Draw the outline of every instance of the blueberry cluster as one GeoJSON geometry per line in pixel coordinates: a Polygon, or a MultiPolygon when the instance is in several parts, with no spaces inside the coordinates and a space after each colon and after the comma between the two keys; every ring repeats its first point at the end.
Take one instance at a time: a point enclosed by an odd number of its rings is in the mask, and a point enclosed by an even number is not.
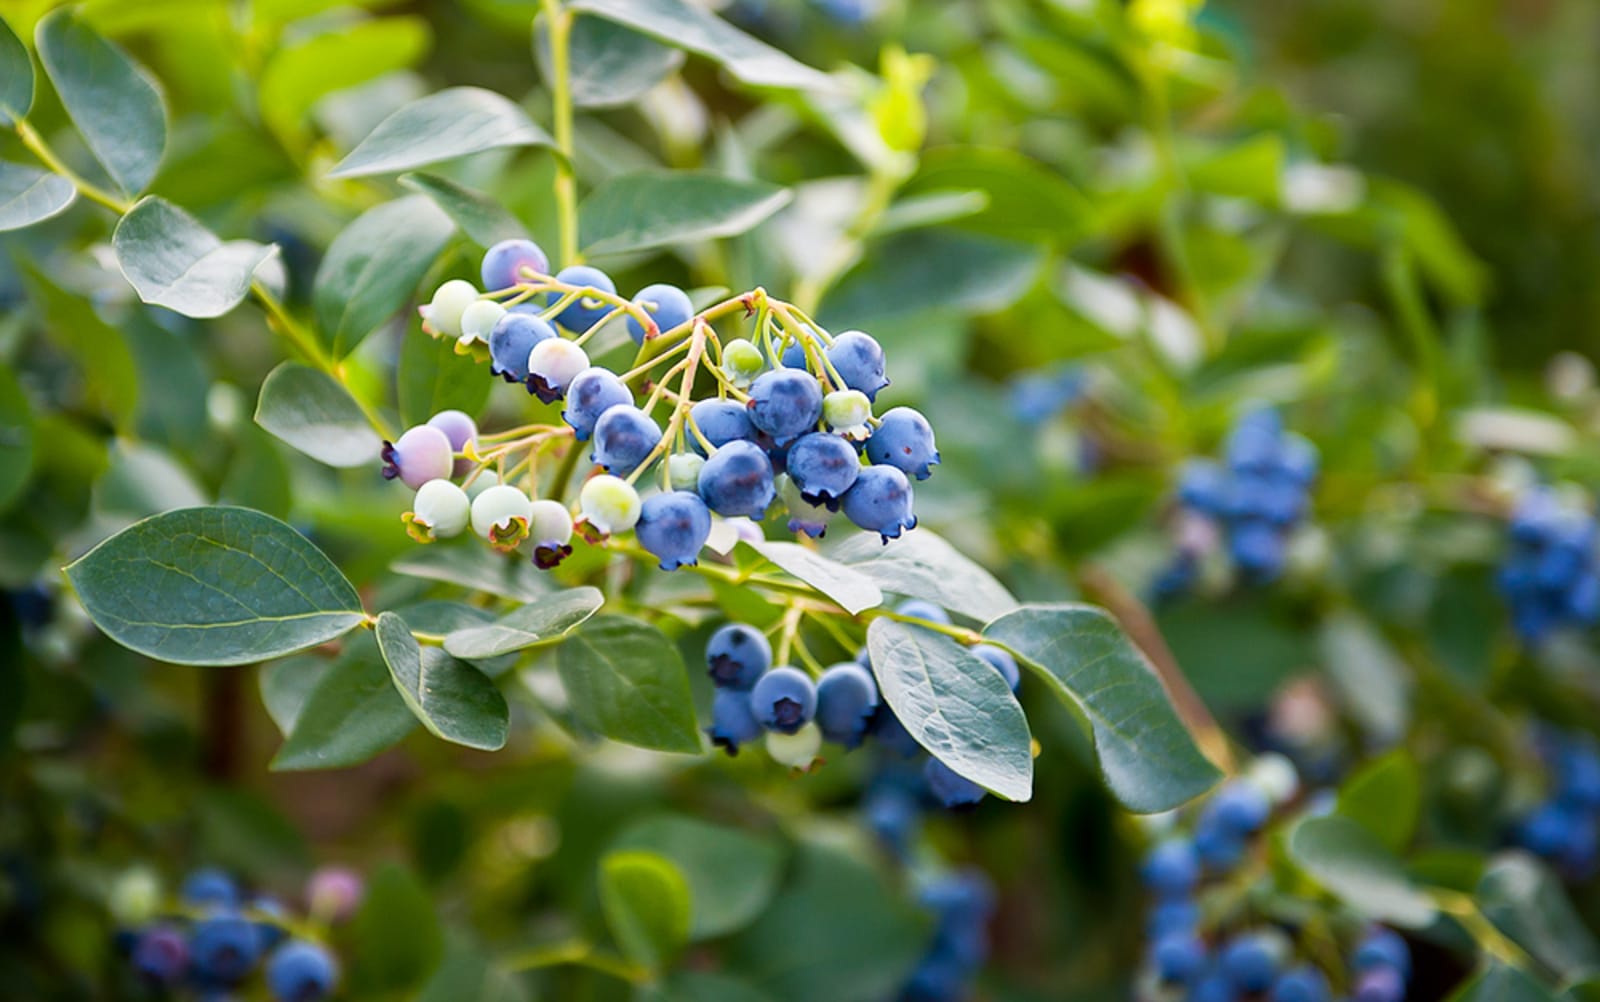
{"type": "Polygon", "coordinates": [[[577,264],[550,276],[548,256],[530,240],[508,240],[491,247],[482,262],[483,291],[463,280],[446,281],[421,310],[426,333],[455,339],[458,351],[488,359],[490,371],[549,403],[564,402],[564,426],[527,428],[479,439],[470,418],[458,412],[443,413],[384,446],[385,474],[419,491],[407,523],[422,542],[472,529],[507,552],[531,539],[535,563],[548,569],[568,554],[575,527],[591,540],[633,530],[639,545],[669,570],[694,563],[712,533],[713,517],[761,519],[781,500],[792,532],[821,537],[835,513],[888,541],[915,526],[912,480],[926,479],[939,459],[932,428],[920,412],[902,406],[874,415],[875,396],[887,385],[884,351],[875,339],[857,330],[830,335],[790,306],[757,291],[697,313],[685,291],[667,284],[650,285],[624,301],[605,272],[577,264]],[[535,500],[505,480],[525,467],[532,477],[542,457],[568,438],[589,445],[587,457],[595,471],[583,484],[576,514],[557,499],[535,500]],[[644,362],[626,374],[591,364],[583,344],[608,321],[623,317],[644,362]],[[757,319],[755,339],[720,340],[710,321],[737,308],[757,319]],[[651,468],[658,470],[661,491],[643,496],[635,483],[651,468]],[[712,377],[715,393],[695,400],[695,379],[703,371],[712,377]],[[520,451],[527,456],[507,469],[507,460],[520,451]]]}
{"type": "MultiPolygon", "coordinates": [[[[147,870],[129,870],[111,890],[110,908],[124,931],[118,938],[137,977],[154,989],[169,992],[191,991],[202,997],[234,992],[259,973],[271,997],[281,1002],[313,1002],[331,996],[339,980],[339,965],[327,947],[291,932],[309,924],[292,918],[280,900],[266,895],[247,896],[231,874],[210,867],[192,872],[183,882],[175,906],[164,902],[159,880],[147,870]]],[[[363,894],[360,876],[341,868],[318,870],[306,887],[310,924],[324,925],[349,919],[363,894]]]]}
{"type": "Polygon", "coordinates": [[[1179,526],[1177,555],[1155,584],[1156,597],[1168,597],[1192,588],[1208,550],[1221,542],[1242,579],[1258,584],[1276,580],[1285,565],[1289,538],[1309,511],[1309,493],[1318,472],[1318,451],[1307,439],[1285,431],[1277,411],[1263,408],[1249,413],[1238,421],[1226,440],[1223,461],[1195,460],[1183,470],[1178,488],[1179,526]]]}
{"type": "MultiPolygon", "coordinates": [[[[773,666],[773,650],[765,634],[748,624],[732,623],[719,628],[708,641],[705,658],[715,689],[709,734],[714,744],[735,755],[740,747],[764,736],[769,754],[786,765],[804,769],[814,763],[824,740],[853,751],[870,735],[897,758],[924,757],[915,783],[901,777],[892,785],[910,797],[913,824],[916,800],[927,795],[949,806],[978,803],[987,793],[922,751],[880,695],[866,648],[859,649],[855,660],[836,663],[814,676],[793,666],[773,666]]],[[[999,671],[1015,691],[1021,681],[1016,659],[998,647],[977,644],[970,651],[999,671]]],[[[948,613],[931,603],[911,599],[897,607],[900,614],[939,624],[950,624],[948,613]]]]}
{"type": "Polygon", "coordinates": [[[934,917],[934,931],[930,945],[901,990],[899,1002],[959,1002],[969,996],[973,981],[987,959],[989,950],[988,926],[995,912],[995,893],[991,882],[981,871],[970,869],[929,880],[919,892],[919,904],[934,917]]]}
{"type": "MultiPolygon", "coordinates": [[[[1272,812],[1271,781],[1260,775],[1226,784],[1203,805],[1190,835],[1172,834],[1148,851],[1140,874],[1152,898],[1145,925],[1149,941],[1144,977],[1153,994],[1170,998],[1176,991],[1194,1002],[1229,1002],[1258,997],[1277,1002],[1331,1002],[1333,995],[1326,971],[1306,958],[1298,957],[1288,928],[1258,923],[1224,930],[1208,926],[1199,898],[1206,880],[1222,880],[1244,863],[1250,841],[1262,832],[1272,812]]],[[[1391,930],[1372,926],[1356,944],[1340,977],[1351,985],[1354,1002],[1401,1002],[1412,966],[1406,941],[1391,930]]],[[[1275,793],[1292,796],[1292,785],[1279,783],[1275,793]]],[[[1320,951],[1317,960],[1327,963],[1327,951],[1320,951]]]]}
{"type": "Polygon", "coordinates": [[[1541,752],[1553,775],[1554,784],[1547,798],[1521,820],[1514,831],[1516,841],[1525,848],[1551,861],[1569,878],[1581,880],[1593,876],[1600,861],[1600,752],[1591,738],[1552,733],[1544,736],[1541,752]]]}
{"type": "Polygon", "coordinates": [[[1600,564],[1596,558],[1596,520],[1590,513],[1565,504],[1548,486],[1530,490],[1516,506],[1509,523],[1510,548],[1498,572],[1497,583],[1510,608],[1513,625],[1520,638],[1527,644],[1538,645],[1553,633],[1566,628],[1589,628],[1600,619],[1600,564]]]}

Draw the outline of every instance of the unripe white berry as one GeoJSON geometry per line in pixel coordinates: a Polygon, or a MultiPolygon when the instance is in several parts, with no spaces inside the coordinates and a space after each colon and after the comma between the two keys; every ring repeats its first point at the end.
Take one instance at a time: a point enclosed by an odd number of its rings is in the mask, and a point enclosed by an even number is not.
{"type": "Polygon", "coordinates": [[[640,516],[642,502],[635,488],[621,478],[610,475],[599,475],[587,481],[580,492],[580,507],[587,521],[602,532],[609,534],[625,532],[633,528],[640,516]]]}
{"type": "Polygon", "coordinates": [[[446,282],[436,290],[428,308],[429,325],[440,334],[458,339],[462,333],[462,319],[464,311],[478,300],[479,292],[470,282],[458,279],[446,282]]]}

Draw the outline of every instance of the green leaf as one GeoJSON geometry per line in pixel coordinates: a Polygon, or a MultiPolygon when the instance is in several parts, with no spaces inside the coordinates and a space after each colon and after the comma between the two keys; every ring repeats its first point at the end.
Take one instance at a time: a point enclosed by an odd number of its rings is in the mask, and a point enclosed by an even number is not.
{"type": "Polygon", "coordinates": [[[1184,179],[1197,190],[1225,196],[1247,198],[1274,206],[1280,202],[1282,178],[1286,153],[1282,136],[1265,132],[1221,150],[1209,152],[1186,166],[1184,179]]]}
{"type": "Polygon", "coordinates": [[[1429,898],[1414,885],[1401,864],[1367,829],[1353,819],[1337,815],[1306,819],[1295,827],[1288,839],[1289,854],[1298,865],[1323,888],[1369,918],[1408,928],[1423,928],[1435,919],[1435,909],[1429,898]]]}
{"type": "Polygon", "coordinates": [[[575,716],[586,726],[608,738],[660,751],[695,753],[702,750],[687,674],[675,644],[650,624],[615,616],[600,616],[557,648],[556,665],[575,716]]]}
{"type": "Polygon", "coordinates": [[[75,186],[68,180],[58,175],[28,166],[0,161],[0,232],[20,229],[51,218],[65,211],[75,200],[77,193],[75,186]]]}
{"type": "Polygon", "coordinates": [[[617,176],[601,183],[580,205],[581,242],[588,254],[632,252],[669,245],[733,236],[751,230],[787,204],[793,195],[789,190],[762,182],[740,180],[702,171],[650,171],[617,176]]]}
{"type": "Polygon", "coordinates": [[[166,141],[167,123],[162,97],[153,79],[121,50],[78,19],[70,8],[60,8],[45,16],[37,25],[35,39],[40,59],[62,103],[94,155],[120,189],[130,195],[143,191],[155,177],[166,141]]]}
{"type": "Polygon", "coordinates": [[[1523,853],[1508,853],[1496,859],[1481,881],[1476,898],[1484,914],[1497,928],[1564,979],[1600,969],[1600,947],[1578,914],[1558,878],[1540,860],[1523,853]]]}
{"type": "Polygon", "coordinates": [[[1011,650],[1033,669],[1055,695],[1085,717],[1103,776],[1111,792],[1131,811],[1150,813],[1173,809],[1212,786],[1220,776],[1216,768],[1203,756],[1174,710],[1154,670],[1107,613],[1090,605],[1028,605],[987,625],[984,637],[1011,650]]]}
{"type": "Polygon", "coordinates": [[[745,544],[785,572],[807,584],[837,603],[852,616],[883,603],[882,592],[869,576],[821,555],[799,544],[780,541],[766,541],[745,544]]]}
{"type": "Polygon", "coordinates": [[[0,125],[8,126],[25,118],[31,107],[34,93],[34,75],[31,59],[25,46],[5,20],[0,17],[0,125]]]}
{"type": "Polygon", "coordinates": [[[749,924],[766,908],[776,891],[785,854],[778,843],[735,829],[680,815],[662,815],[638,821],[617,837],[612,848],[649,850],[672,862],[687,880],[692,918],[689,939],[700,940],[726,935],[749,924]]]}
{"type": "Polygon", "coordinates": [[[299,363],[284,362],[272,371],[262,385],[254,420],[259,426],[289,445],[319,461],[335,467],[353,467],[374,464],[378,460],[382,442],[357,403],[342,386],[327,374],[299,363]]]}
{"type": "Polygon", "coordinates": [[[959,146],[932,149],[924,153],[917,173],[905,188],[908,194],[981,191],[986,197],[985,208],[962,219],[958,227],[1014,239],[1071,244],[1091,227],[1091,207],[1086,198],[1057,172],[1049,169],[1023,153],[1009,149],[959,146]]]}
{"type": "Polygon", "coordinates": [[[258,94],[263,118],[276,135],[296,144],[305,140],[311,110],[322,97],[408,67],[419,61],[429,47],[430,33],[427,23],[418,17],[391,17],[351,22],[280,48],[272,54],[262,71],[258,94]]]}
{"type": "Polygon", "coordinates": [[[602,18],[626,25],[663,43],[704,56],[720,64],[737,79],[750,85],[786,88],[834,89],[834,83],[825,75],[796,61],[784,53],[741,31],[705,9],[680,0],[576,0],[568,9],[594,14],[602,18]]]}
{"type": "Polygon", "coordinates": [[[414,998],[416,1002],[530,1002],[530,997],[518,974],[501,967],[482,947],[453,939],[442,961],[421,992],[414,998]]]}
{"type": "Polygon", "coordinates": [[[393,317],[413,295],[419,283],[454,233],[454,223],[426,196],[414,195],[377,205],[360,216],[336,237],[317,271],[313,291],[313,304],[321,334],[337,356],[342,357],[375,329],[393,317]]]}
{"type": "Polygon", "coordinates": [[[21,269],[30,296],[38,307],[46,333],[75,361],[84,382],[85,394],[91,404],[103,412],[120,429],[130,424],[136,410],[139,385],[136,366],[125,337],[103,321],[88,300],[63,290],[26,262],[21,269]]]}
{"type": "Polygon", "coordinates": [[[162,306],[192,318],[214,318],[229,312],[248,295],[255,270],[278,248],[246,240],[224,242],[183,210],[154,195],[141,200],[119,221],[112,238],[120,269],[145,303],[162,306]]]}
{"type": "Polygon", "coordinates": [[[1358,822],[1393,852],[1401,852],[1409,843],[1417,825],[1421,799],[1421,778],[1416,762],[1403,750],[1396,750],[1368,764],[1344,784],[1339,793],[1337,810],[1339,814],[1358,822]]]}
{"type": "Polygon", "coordinates": [[[1032,793],[1032,745],[1027,720],[1004,678],[949,637],[888,619],[876,619],[869,628],[867,638],[874,673],[885,701],[916,741],[956,773],[1012,801],[1027,801],[1032,793]]]}
{"type": "Polygon", "coordinates": [[[849,537],[829,554],[874,581],[883,591],[928,600],[954,613],[985,623],[1018,608],[1018,602],[994,576],[931,530],[919,529],[886,546],[873,534],[860,534],[849,537]]]}
{"type": "Polygon", "coordinates": [[[524,603],[541,601],[550,594],[551,588],[548,578],[538,572],[529,560],[503,556],[492,551],[476,540],[470,539],[456,544],[435,544],[415,548],[391,564],[391,570],[403,575],[446,583],[524,603]]]}
{"type": "MultiPolygon", "coordinates": [[[[612,21],[593,17],[578,17],[573,20],[568,42],[570,70],[569,83],[572,102],[579,108],[615,107],[631,103],[679,68],[684,62],[684,53],[612,21]]],[[[541,72],[547,82],[551,79],[547,35],[542,17],[535,25],[535,52],[541,72]]]]}
{"type": "Polygon", "coordinates": [[[258,675],[258,687],[264,707],[282,735],[286,738],[291,734],[312,692],[334,668],[334,662],[314,655],[303,655],[282,660],[263,666],[258,675]]]}
{"type": "Polygon", "coordinates": [[[1372,739],[1380,743],[1392,743],[1403,735],[1410,717],[1410,673],[1397,654],[1377,630],[1363,618],[1348,612],[1333,615],[1325,619],[1318,637],[1318,646],[1330,679],[1355,718],[1363,724],[1372,739]]]}
{"type": "Polygon", "coordinates": [[[403,423],[408,426],[425,422],[440,411],[453,409],[476,415],[488,400],[493,383],[477,360],[472,355],[455,352],[455,340],[447,337],[433,338],[420,333],[408,331],[401,341],[397,386],[398,403],[403,423]]]}
{"type": "Polygon", "coordinates": [[[789,878],[766,912],[729,944],[727,965],[781,1002],[871,1002],[894,997],[927,944],[925,917],[910,906],[864,855],[832,842],[809,841],[799,844],[789,878]]]}
{"type": "Polygon", "coordinates": [[[642,851],[609,852],[600,862],[599,897],[609,925],[623,953],[636,963],[651,969],[659,969],[667,965],[688,940],[691,922],[689,887],[683,876],[670,861],[654,853],[642,851]]]}
{"type": "Polygon", "coordinates": [[[862,260],[824,299],[820,319],[826,326],[870,326],[874,323],[940,310],[975,315],[996,312],[1016,303],[1035,283],[1045,259],[1041,249],[1029,244],[942,229],[924,229],[897,234],[874,244],[862,260]]]}
{"type": "Polygon", "coordinates": [[[395,864],[385,864],[368,877],[363,902],[353,924],[355,955],[351,972],[352,996],[368,998],[418,989],[442,960],[445,943],[430,893],[410,871],[395,864]]]}
{"type": "Polygon", "coordinates": [[[116,641],[140,653],[169,663],[203,665],[247,664],[277,657],[332,640],[358,625],[365,616],[355,588],[321,551],[284,522],[246,508],[202,507],[169,512],[146,519],[111,537],[65,569],[92,620],[116,641]]]}
{"type": "Polygon", "coordinates": [[[435,646],[423,650],[402,618],[386,611],[378,616],[376,632],[378,643],[396,689],[425,728],[442,739],[480,750],[494,751],[504,747],[509,732],[509,708],[499,688],[482,671],[455,658],[435,646]]]}
{"type": "Polygon", "coordinates": [[[1449,997],[1449,1002],[1554,1002],[1555,996],[1527,974],[1516,968],[1499,963],[1492,962],[1485,970],[1465,983],[1449,997]]]}
{"type": "Polygon", "coordinates": [[[480,660],[559,640],[593,616],[604,603],[603,594],[596,588],[585,586],[566,590],[523,606],[493,623],[456,630],[445,638],[444,649],[456,658],[480,660]]]}
{"type": "Polygon", "coordinates": [[[473,87],[448,88],[410,103],[387,117],[330,172],[330,177],[343,178],[397,173],[491,149],[522,146],[554,146],[554,140],[509,99],[490,91],[473,87]]]}
{"type": "Polygon", "coordinates": [[[489,196],[442,177],[426,173],[407,173],[398,178],[401,185],[431,198],[456,224],[474,242],[485,248],[503,240],[526,237],[526,230],[510,212],[489,196]]]}
{"type": "Polygon", "coordinates": [[[664,983],[645,986],[636,991],[633,1002],[773,1002],[773,997],[756,989],[742,980],[716,973],[681,970],[672,974],[664,983]]]}
{"type": "Polygon", "coordinates": [[[0,511],[7,509],[17,498],[27,484],[32,473],[35,445],[35,429],[32,409],[15,371],[9,366],[0,366],[0,511]]]}
{"type": "Polygon", "coordinates": [[[417,721],[393,685],[374,638],[364,633],[351,643],[345,652],[309,691],[295,716],[293,727],[269,767],[276,771],[330,769],[359,765],[396,744],[416,727],[417,721]]]}

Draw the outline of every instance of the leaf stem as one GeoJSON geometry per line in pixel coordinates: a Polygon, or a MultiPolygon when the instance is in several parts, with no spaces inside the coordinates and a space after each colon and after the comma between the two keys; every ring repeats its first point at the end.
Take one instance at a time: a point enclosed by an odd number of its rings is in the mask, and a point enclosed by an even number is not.
{"type": "Polygon", "coordinates": [[[559,0],[541,0],[548,25],[553,113],[553,131],[558,151],[555,190],[558,207],[562,264],[567,265],[579,262],[577,197],[574,170],[573,110],[570,80],[570,37],[573,15],[563,8],[559,0]]]}
{"type": "Polygon", "coordinates": [[[63,162],[54,152],[39,133],[25,119],[14,122],[14,127],[24,146],[52,171],[70,181],[81,194],[120,215],[126,214],[133,204],[88,181],[63,162]]]}
{"type": "Polygon", "coordinates": [[[514,973],[559,966],[575,966],[584,967],[635,984],[645,982],[649,976],[648,971],[621,958],[600,952],[587,942],[577,940],[550,946],[535,948],[507,958],[503,963],[503,969],[514,973]]]}

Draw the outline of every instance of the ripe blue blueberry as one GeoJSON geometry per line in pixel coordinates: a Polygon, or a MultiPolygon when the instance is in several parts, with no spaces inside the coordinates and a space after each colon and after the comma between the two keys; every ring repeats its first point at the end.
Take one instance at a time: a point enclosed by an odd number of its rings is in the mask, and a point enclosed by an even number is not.
{"type": "Polygon", "coordinates": [[[1357,978],[1352,996],[1353,1002],[1401,1002],[1405,994],[1404,980],[1399,972],[1392,967],[1380,966],[1365,971],[1357,978]]]}
{"type": "Polygon", "coordinates": [[[1246,847],[1244,838],[1235,832],[1214,824],[1209,825],[1202,823],[1195,829],[1194,840],[1195,850],[1206,867],[1216,871],[1223,871],[1237,867],[1243,858],[1246,847]]]}
{"type": "Polygon", "coordinates": [[[274,952],[267,962],[265,977],[268,988],[278,1002],[318,1002],[330,995],[337,979],[337,967],[331,954],[321,945],[302,940],[293,940],[274,952]]]}
{"type": "Polygon", "coordinates": [[[793,369],[804,370],[810,368],[805,345],[809,343],[820,353],[823,347],[813,331],[808,329],[789,342],[780,356],[780,363],[782,367],[793,369]]]}
{"type": "Polygon", "coordinates": [[[1189,988],[1186,998],[1187,1002],[1238,1002],[1239,995],[1225,975],[1213,969],[1200,975],[1189,988]]]}
{"type": "Polygon", "coordinates": [[[865,450],[870,461],[875,464],[888,464],[921,481],[931,476],[931,466],[941,462],[931,426],[921,413],[909,407],[896,407],[885,413],[880,420],[880,424],[866,443],[865,450]]]}
{"type": "Polygon", "coordinates": [[[1180,474],[1178,493],[1179,500],[1185,505],[1205,514],[1216,516],[1221,515],[1230,495],[1229,483],[1226,472],[1221,465],[1211,460],[1200,459],[1191,461],[1185,465],[1180,474]]]}
{"type": "Polygon", "coordinates": [[[223,911],[208,916],[194,926],[190,946],[194,970],[205,979],[226,984],[233,984],[243,979],[255,966],[259,958],[261,946],[260,936],[253,923],[235,912],[223,911]]]}
{"type": "Polygon", "coordinates": [[[871,400],[875,400],[877,393],[890,384],[885,374],[885,358],[883,350],[876,340],[863,332],[852,330],[839,334],[826,352],[827,358],[848,388],[862,392],[871,400]]]}
{"type": "Polygon", "coordinates": [[[771,464],[765,452],[752,442],[732,441],[718,448],[706,462],[699,475],[698,492],[711,510],[726,517],[746,516],[761,519],[775,498],[774,477],[771,464]]]}
{"type": "Polygon", "coordinates": [[[1309,965],[1300,965],[1280,975],[1272,987],[1270,995],[1270,1002],[1329,1002],[1330,992],[1326,978],[1319,970],[1309,965]]]}
{"type": "Polygon", "coordinates": [[[915,528],[917,521],[913,513],[913,491],[904,473],[892,466],[871,466],[861,470],[855,483],[842,499],[841,508],[846,517],[859,528],[879,533],[884,541],[899,537],[903,530],[915,528]]]}
{"type": "Polygon", "coordinates": [[[180,900],[189,908],[236,908],[242,900],[238,885],[231,876],[219,868],[205,867],[192,872],[184,880],[180,890],[180,900]]]}
{"type": "Polygon", "coordinates": [[[721,688],[716,691],[712,708],[713,721],[708,733],[714,745],[724,749],[730,756],[736,755],[740,747],[762,738],[764,731],[754,712],[748,691],[729,688],[721,688]]]}
{"type": "Polygon", "coordinates": [[[408,429],[395,443],[385,442],[380,454],[383,464],[382,475],[389,480],[397,478],[415,491],[430,480],[450,478],[454,467],[453,451],[449,440],[443,431],[429,425],[419,425],[408,429]]]}
{"type": "Polygon", "coordinates": [[[1224,830],[1239,836],[1247,836],[1256,833],[1265,825],[1272,808],[1264,792],[1252,782],[1236,780],[1225,785],[1208,802],[1202,814],[1201,824],[1215,824],[1224,830]]]}
{"type": "Polygon", "coordinates": [[[1187,896],[1195,889],[1200,877],[1200,861],[1192,842],[1183,838],[1173,838],[1159,844],[1148,853],[1141,867],[1141,877],[1148,888],[1162,898],[1174,898],[1187,896]]]}
{"type": "Polygon", "coordinates": [[[1147,935],[1154,940],[1176,932],[1192,932],[1198,927],[1201,917],[1200,909],[1192,899],[1181,898],[1173,900],[1158,901],[1147,915],[1146,928],[1147,935]]]}
{"type": "Polygon", "coordinates": [[[836,509],[840,500],[854,484],[861,470],[860,460],[855,448],[838,436],[813,431],[796,440],[789,450],[786,461],[787,473],[799,490],[802,498],[813,505],[824,504],[836,509]]]}
{"type": "Polygon", "coordinates": [[[714,632],[707,643],[706,658],[710,677],[717,687],[749,691],[771,666],[772,654],[771,645],[763,633],[751,626],[740,623],[728,623],[714,632]]]}
{"type": "Polygon", "coordinates": [[[1199,977],[1205,969],[1207,958],[1205,944],[1192,932],[1181,931],[1169,934],[1157,940],[1152,950],[1151,959],[1157,977],[1168,984],[1186,984],[1199,977]]]}
{"type": "MultiPolygon", "coordinates": [[[[591,296],[581,296],[571,302],[553,317],[554,321],[573,333],[580,334],[586,332],[611,312],[613,308],[607,301],[591,296]]],[[[609,276],[599,269],[583,265],[573,265],[562,269],[555,277],[559,281],[569,285],[591,288],[612,295],[616,294],[616,288],[609,276]]],[[[552,291],[545,296],[546,305],[553,305],[566,296],[562,292],[552,291]]]]}
{"type": "Polygon", "coordinates": [[[864,798],[862,806],[866,824],[883,843],[898,855],[904,854],[914,837],[921,817],[917,800],[907,792],[890,786],[873,787],[864,798]]]}
{"type": "Polygon", "coordinates": [[[183,979],[189,963],[189,947],[183,932],[175,926],[162,924],[153,926],[141,932],[133,948],[132,963],[135,970],[145,979],[167,987],[183,979]]]}
{"type": "Polygon", "coordinates": [[[690,409],[689,419],[700,435],[689,434],[689,442],[696,452],[704,455],[707,451],[699,438],[704,437],[714,449],[734,440],[755,441],[757,434],[755,427],[751,424],[748,408],[736,401],[721,399],[707,399],[696,402],[690,409]]]}
{"type": "Polygon", "coordinates": [[[1352,957],[1352,968],[1360,973],[1381,967],[1392,968],[1400,973],[1403,979],[1408,979],[1411,972],[1412,960],[1409,946],[1399,934],[1388,928],[1374,927],[1362,938],[1352,957]]]}
{"type": "Polygon", "coordinates": [[[633,471],[648,458],[662,438],[661,429],[651,417],[630,404],[616,404],[600,415],[594,427],[591,460],[611,473],[625,476],[633,471]]]}
{"type": "Polygon", "coordinates": [[[709,538],[711,527],[711,513],[697,493],[677,491],[652,496],[643,502],[636,527],[637,536],[641,546],[658,558],[661,569],[668,570],[697,563],[699,552],[709,538]]]}
{"type": "Polygon", "coordinates": [[[765,729],[793,735],[814,718],[817,702],[816,687],[808,674],[795,668],[784,666],[771,669],[758,680],[750,695],[751,704],[757,718],[765,729]]]}
{"type": "Polygon", "coordinates": [[[943,625],[951,625],[952,620],[947,611],[934,603],[920,599],[908,599],[898,605],[895,611],[901,615],[943,625]]]}
{"type": "Polygon", "coordinates": [[[785,445],[816,427],[822,415],[823,395],[817,379],[806,371],[793,369],[779,369],[762,374],[751,386],[749,407],[751,423],[759,430],[771,436],[775,444],[785,445]]]}
{"type": "Polygon", "coordinates": [[[970,653],[994,667],[1014,693],[1018,690],[1020,683],[1020,669],[1015,659],[1007,650],[988,644],[980,644],[970,648],[970,653]]]}
{"type": "Polygon", "coordinates": [[[288,918],[288,911],[281,901],[274,897],[262,895],[252,899],[249,905],[263,950],[271,949],[284,939],[287,934],[284,925],[288,918]]]}
{"type": "MultiPolygon", "coordinates": [[[[478,432],[474,420],[464,412],[452,409],[439,412],[429,419],[427,424],[444,432],[453,452],[459,455],[464,452],[469,444],[475,442],[478,432]]],[[[473,460],[465,458],[457,458],[453,466],[453,475],[458,477],[465,476],[477,465],[473,460]]]]}
{"type": "Polygon", "coordinates": [[[488,249],[482,261],[481,274],[484,290],[492,292],[504,290],[530,280],[523,272],[525,268],[538,275],[547,275],[549,271],[549,258],[538,245],[525,238],[500,241],[488,249]]]}
{"type": "Polygon", "coordinates": [[[923,774],[931,795],[947,808],[975,805],[988,794],[983,787],[959,775],[937,758],[929,757],[924,765],[923,774]]]}
{"type": "Polygon", "coordinates": [[[817,702],[816,719],[824,738],[847,748],[855,748],[860,744],[879,703],[878,687],[870,672],[854,662],[846,662],[830,667],[817,683],[817,702]]]}
{"type": "Polygon", "coordinates": [[[490,374],[502,376],[508,383],[525,383],[529,375],[529,357],[536,345],[542,341],[559,337],[556,332],[543,318],[523,312],[512,311],[503,316],[495,325],[489,336],[490,374]]]}
{"type": "MultiPolygon", "coordinates": [[[[642,308],[656,324],[657,334],[677,327],[689,321],[694,314],[694,308],[687,294],[678,287],[665,283],[650,285],[639,291],[632,301],[642,308]]],[[[646,338],[646,331],[637,318],[630,314],[627,324],[630,336],[636,345],[642,345],[646,338]]]]}
{"type": "Polygon", "coordinates": [[[1266,581],[1277,577],[1281,572],[1287,556],[1287,545],[1282,533],[1278,528],[1262,520],[1248,519],[1233,524],[1229,542],[1229,550],[1234,562],[1245,575],[1253,580],[1266,581]]]}
{"type": "Polygon", "coordinates": [[[563,417],[574,430],[577,441],[587,441],[593,433],[596,423],[604,412],[613,406],[633,404],[633,394],[616,374],[605,368],[592,366],[576,376],[567,389],[563,417]]]}
{"type": "Polygon", "coordinates": [[[1280,945],[1264,933],[1247,933],[1230,940],[1222,950],[1220,961],[1221,969],[1235,987],[1243,992],[1264,992],[1272,983],[1278,972],[1282,950],[1280,945]]]}
{"type": "Polygon", "coordinates": [[[1270,409],[1262,409],[1247,414],[1236,423],[1225,443],[1224,452],[1227,463],[1235,472],[1272,472],[1282,460],[1282,422],[1277,412],[1270,409]]]}

